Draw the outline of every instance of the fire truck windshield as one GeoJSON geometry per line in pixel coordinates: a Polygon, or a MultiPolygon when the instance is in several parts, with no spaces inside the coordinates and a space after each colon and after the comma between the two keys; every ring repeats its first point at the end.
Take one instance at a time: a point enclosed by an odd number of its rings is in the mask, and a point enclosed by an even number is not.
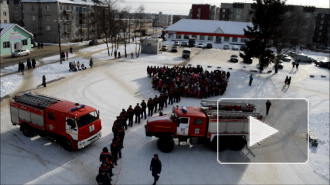
{"type": "Polygon", "coordinates": [[[79,128],[89,124],[93,122],[98,119],[97,113],[98,112],[94,111],[92,112],[91,112],[78,118],[76,118],[76,120],[78,124],[78,126],[79,128]]]}

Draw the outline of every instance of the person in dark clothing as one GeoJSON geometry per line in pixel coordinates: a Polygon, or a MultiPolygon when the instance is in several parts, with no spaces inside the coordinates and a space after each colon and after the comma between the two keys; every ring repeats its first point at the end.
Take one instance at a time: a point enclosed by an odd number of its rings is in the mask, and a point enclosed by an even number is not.
{"type": "Polygon", "coordinates": [[[155,113],[157,112],[158,102],[159,104],[159,98],[157,96],[156,94],[153,100],[154,105],[155,113]]]}
{"type": "Polygon", "coordinates": [[[119,50],[118,53],[118,58],[121,58],[121,55],[119,50]]]}
{"type": "Polygon", "coordinates": [[[229,70],[228,72],[227,70],[227,80],[229,80],[230,74],[229,70]]]}
{"type": "Polygon", "coordinates": [[[108,175],[107,175],[105,170],[101,170],[103,171],[97,175],[96,180],[98,184],[99,185],[111,185],[111,180],[108,175]]]}
{"type": "Polygon", "coordinates": [[[73,53],[72,48],[71,46],[70,48],[70,53],[72,54],[73,53]]]}
{"type": "Polygon", "coordinates": [[[283,86],[286,86],[288,82],[288,78],[289,79],[287,75],[286,78],[284,82],[286,84],[283,86]]]}
{"type": "Polygon", "coordinates": [[[41,49],[43,49],[43,43],[41,43],[41,49]]]}
{"type": "Polygon", "coordinates": [[[253,77],[251,73],[249,80],[249,86],[251,86],[252,85],[253,77]]]}
{"type": "Polygon", "coordinates": [[[169,91],[169,100],[168,104],[173,104],[173,99],[174,93],[172,87],[169,91]]]}
{"type": "Polygon", "coordinates": [[[161,162],[158,157],[158,154],[154,154],[154,156],[151,161],[150,167],[150,171],[152,171],[152,176],[154,177],[154,181],[153,185],[156,185],[156,183],[158,180],[159,179],[159,175],[157,175],[161,173],[162,166],[161,162]]]}
{"type": "Polygon", "coordinates": [[[40,49],[40,43],[36,44],[38,45],[38,49],[40,49]]]}
{"type": "Polygon", "coordinates": [[[131,104],[127,110],[127,112],[129,120],[129,124],[128,124],[131,128],[133,124],[133,122],[134,110],[133,109],[131,104]]]}
{"type": "Polygon", "coordinates": [[[296,70],[298,70],[299,64],[297,61],[296,66],[296,70]]]}
{"type": "Polygon", "coordinates": [[[90,62],[89,64],[92,69],[93,63],[93,61],[91,57],[90,62]]]}
{"type": "Polygon", "coordinates": [[[102,163],[99,168],[99,173],[102,173],[104,170],[106,174],[110,179],[111,181],[111,178],[113,175],[112,171],[113,165],[106,162],[102,162],[102,163]]]}
{"type": "Polygon", "coordinates": [[[290,86],[291,80],[291,76],[290,76],[287,82],[288,88],[290,86]]]}
{"type": "Polygon", "coordinates": [[[296,62],[292,62],[292,70],[295,68],[296,62]]]}
{"type": "Polygon", "coordinates": [[[139,104],[138,102],[134,109],[135,121],[135,123],[140,123],[141,108],[139,105],[139,104]]]}
{"type": "Polygon", "coordinates": [[[27,68],[30,69],[31,69],[32,65],[30,59],[31,58],[27,58],[27,68]]]}
{"type": "Polygon", "coordinates": [[[267,99],[266,106],[266,115],[268,115],[270,107],[271,107],[271,102],[268,100],[267,99]]]}
{"type": "Polygon", "coordinates": [[[167,107],[168,94],[166,92],[164,93],[163,94],[163,98],[165,106],[166,109],[167,107]]]}
{"type": "Polygon", "coordinates": [[[127,130],[127,126],[128,114],[125,110],[126,109],[122,109],[122,113],[121,111],[120,116],[122,119],[122,123],[126,130],[127,130]]]}
{"type": "Polygon", "coordinates": [[[21,62],[20,65],[20,70],[22,73],[23,76],[24,74],[24,69],[25,67],[23,62],[21,62]]]}
{"type": "Polygon", "coordinates": [[[153,115],[153,111],[154,105],[153,101],[150,97],[147,103],[148,111],[148,116],[152,116],[153,115]]]}
{"type": "Polygon", "coordinates": [[[32,62],[32,66],[34,69],[36,65],[36,61],[33,57],[32,62]]]}
{"type": "Polygon", "coordinates": [[[43,75],[42,80],[42,84],[45,88],[46,86],[46,79],[45,75],[43,75]]]}
{"type": "Polygon", "coordinates": [[[141,103],[141,109],[142,107],[141,112],[141,117],[142,119],[144,115],[144,119],[146,119],[146,111],[147,105],[143,99],[141,103]]]}
{"type": "Polygon", "coordinates": [[[111,150],[111,151],[113,158],[113,162],[116,166],[117,164],[118,154],[118,150],[119,144],[114,137],[110,146],[111,150]]]}
{"type": "Polygon", "coordinates": [[[163,94],[160,94],[159,99],[159,104],[158,102],[159,106],[159,109],[157,110],[162,111],[164,106],[164,101],[163,94]]]}
{"type": "MultiPolygon", "coordinates": [[[[118,142],[120,143],[121,148],[123,148],[123,143],[125,135],[125,131],[124,128],[118,128],[117,133],[118,131],[118,140],[119,138],[118,142]]],[[[121,159],[121,155],[120,153],[120,157],[121,159]]]]}
{"type": "Polygon", "coordinates": [[[101,153],[99,158],[100,162],[103,162],[101,163],[105,162],[109,164],[111,164],[113,160],[113,157],[108,150],[107,147],[104,147],[101,153]]]}

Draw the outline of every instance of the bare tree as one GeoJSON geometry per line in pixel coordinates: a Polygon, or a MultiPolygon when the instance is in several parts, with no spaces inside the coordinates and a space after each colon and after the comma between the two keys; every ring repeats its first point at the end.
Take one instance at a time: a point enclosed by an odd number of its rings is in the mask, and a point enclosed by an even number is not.
{"type": "MultiPolygon", "coordinates": [[[[127,49],[126,51],[127,43],[127,32],[129,32],[129,28],[130,24],[129,19],[129,7],[127,7],[123,9],[118,15],[119,15],[119,19],[120,31],[123,35],[124,46],[125,56],[126,58],[127,56],[127,49]]],[[[130,39],[129,37],[128,39],[130,39]]]]}
{"type": "Polygon", "coordinates": [[[135,31],[134,29],[135,35],[135,40],[136,48],[135,46],[136,57],[138,57],[141,49],[141,42],[137,43],[137,33],[139,33],[139,37],[141,37],[142,34],[141,34],[146,22],[145,17],[145,9],[143,5],[140,5],[136,12],[135,13],[135,31]],[[137,45],[139,45],[139,47],[137,50],[137,45]]]}

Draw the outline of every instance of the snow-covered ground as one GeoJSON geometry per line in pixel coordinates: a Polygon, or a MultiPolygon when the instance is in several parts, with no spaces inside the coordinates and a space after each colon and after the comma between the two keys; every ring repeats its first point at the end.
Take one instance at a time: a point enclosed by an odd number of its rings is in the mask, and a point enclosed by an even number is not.
{"type": "MultiPolygon", "coordinates": [[[[19,73],[9,74],[18,70],[16,66],[11,66],[1,69],[1,97],[14,94],[26,90],[85,104],[90,105],[100,110],[102,123],[102,138],[84,149],[71,152],[66,151],[55,143],[44,138],[37,137],[27,138],[19,131],[19,127],[12,126],[10,119],[8,98],[1,101],[1,184],[96,184],[95,178],[100,164],[98,158],[102,148],[109,145],[113,136],[111,129],[113,122],[122,109],[135,104],[159,94],[151,88],[151,80],[147,75],[146,70],[147,66],[160,66],[167,65],[171,66],[185,62],[180,55],[180,49],[178,53],[164,52],[158,55],[149,55],[141,54],[139,58],[131,59],[130,54],[136,47],[132,44],[128,45],[128,57],[114,60],[114,56],[107,56],[106,46],[102,44],[84,49],[69,57],[69,61],[79,61],[88,66],[91,57],[94,61],[94,67],[84,71],[68,72],[68,60],[62,63],[56,62],[56,56],[48,57],[41,60],[45,64],[33,70],[26,70],[24,76],[19,73]],[[46,75],[48,83],[46,88],[40,87],[42,75],[46,75]]],[[[284,63],[284,69],[277,74],[271,73],[252,73],[254,77],[252,87],[248,86],[248,78],[252,70],[256,69],[256,61],[250,65],[229,62],[230,55],[239,53],[235,51],[228,51],[220,50],[221,44],[214,44],[214,49],[205,49],[193,48],[191,58],[188,63],[194,66],[202,65],[205,70],[211,70],[220,69],[231,72],[228,88],[223,96],[209,98],[213,101],[222,98],[307,98],[309,102],[309,127],[319,138],[319,144],[317,148],[309,147],[309,162],[305,164],[285,165],[286,164],[229,165],[217,164],[217,154],[204,145],[196,145],[191,148],[187,146],[176,146],[172,153],[161,153],[157,148],[156,139],[146,140],[144,130],[145,119],[126,131],[123,153],[123,157],[114,170],[113,184],[152,184],[153,180],[149,167],[150,161],[154,153],[158,153],[163,164],[163,168],[160,179],[158,184],[329,184],[329,70],[316,67],[312,64],[301,64],[298,70],[292,70],[292,63],[284,63]],[[290,88],[282,90],[284,80],[287,75],[292,77],[290,88]],[[314,79],[309,77],[315,75],[314,79]]],[[[199,106],[200,99],[183,98],[179,105],[192,106],[199,106]]],[[[326,58],[327,54],[303,51],[317,59],[322,60],[326,58]]],[[[124,48],[120,45],[119,50],[124,57],[124,48]]],[[[171,41],[167,41],[163,44],[172,45],[171,41]]],[[[164,112],[170,112],[170,105],[164,112]]],[[[271,66],[264,71],[273,70],[271,66]]]]}

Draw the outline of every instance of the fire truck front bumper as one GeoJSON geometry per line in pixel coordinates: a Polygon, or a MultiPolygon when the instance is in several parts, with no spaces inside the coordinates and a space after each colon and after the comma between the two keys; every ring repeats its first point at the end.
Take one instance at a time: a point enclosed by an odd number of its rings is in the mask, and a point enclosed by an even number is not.
{"type": "Polygon", "coordinates": [[[84,140],[78,142],[78,149],[79,149],[83,148],[92,143],[96,141],[101,138],[101,131],[99,131],[99,132],[92,136],[84,140]]]}

